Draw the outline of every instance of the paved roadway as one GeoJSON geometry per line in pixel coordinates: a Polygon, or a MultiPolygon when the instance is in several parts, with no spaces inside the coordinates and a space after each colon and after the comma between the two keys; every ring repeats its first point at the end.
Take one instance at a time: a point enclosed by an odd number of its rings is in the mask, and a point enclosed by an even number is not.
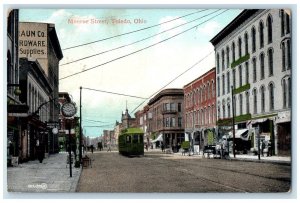
{"type": "Polygon", "coordinates": [[[117,151],[111,152],[102,151],[87,155],[92,156],[92,168],[83,168],[76,191],[79,192],[125,192],[144,193],[157,192],[161,193],[172,192],[176,193],[187,192],[195,192],[199,193],[212,192],[224,193],[231,192],[265,193],[282,192],[289,192],[291,183],[291,166],[287,164],[262,163],[243,161],[233,161],[217,159],[207,159],[200,156],[185,156],[169,154],[163,154],[158,151],[150,151],[145,153],[145,156],[131,158],[119,155],[117,151]]]}

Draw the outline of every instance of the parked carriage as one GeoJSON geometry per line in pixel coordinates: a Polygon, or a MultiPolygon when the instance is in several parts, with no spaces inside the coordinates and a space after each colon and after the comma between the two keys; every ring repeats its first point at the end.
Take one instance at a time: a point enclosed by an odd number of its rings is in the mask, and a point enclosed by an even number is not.
{"type": "Polygon", "coordinates": [[[144,155],[144,134],[142,130],[138,128],[129,128],[122,130],[122,131],[118,139],[119,153],[123,155],[129,156],[133,156],[144,155]]]}

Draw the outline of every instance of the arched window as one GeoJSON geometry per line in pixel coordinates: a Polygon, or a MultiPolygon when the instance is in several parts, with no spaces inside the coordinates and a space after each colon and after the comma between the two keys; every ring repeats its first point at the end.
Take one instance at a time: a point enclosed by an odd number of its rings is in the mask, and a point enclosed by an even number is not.
{"type": "Polygon", "coordinates": [[[251,31],[252,39],[252,52],[253,54],[256,50],[256,30],[254,26],[251,31]]]}
{"type": "Polygon", "coordinates": [[[232,62],[236,61],[235,60],[235,44],[236,43],[232,42],[232,62]]]}
{"type": "Polygon", "coordinates": [[[242,67],[240,64],[239,69],[239,85],[241,88],[242,84],[242,67]]]}
{"type": "Polygon", "coordinates": [[[208,99],[210,99],[210,83],[208,81],[207,85],[207,89],[208,99]]]}
{"type": "Polygon", "coordinates": [[[267,19],[268,33],[268,43],[272,43],[272,19],[270,15],[269,15],[267,19]]]}
{"type": "Polygon", "coordinates": [[[274,110],[274,87],[273,83],[270,83],[269,86],[269,95],[270,107],[270,111],[274,110]]]}
{"type": "Polygon", "coordinates": [[[289,21],[290,16],[286,13],[285,12],[286,22],[286,34],[289,34],[290,32],[290,21],[289,23],[290,19],[289,21]]]}
{"type": "Polygon", "coordinates": [[[229,52],[229,48],[227,45],[226,50],[226,56],[227,68],[231,67],[230,66],[229,52]]]}
{"type": "Polygon", "coordinates": [[[255,89],[253,90],[253,94],[254,108],[254,114],[258,113],[257,112],[257,90],[255,89]]]}
{"type": "Polygon", "coordinates": [[[216,97],[215,96],[215,84],[213,79],[211,83],[212,85],[211,84],[212,94],[212,98],[216,97]]]}
{"type": "Polygon", "coordinates": [[[265,78],[264,67],[264,55],[262,52],[260,55],[260,69],[261,75],[260,73],[261,79],[261,80],[265,78]]]}
{"type": "Polygon", "coordinates": [[[226,117],[225,112],[225,104],[223,104],[222,107],[223,115],[223,119],[226,117]]]}
{"type": "Polygon", "coordinates": [[[281,47],[282,51],[282,71],[285,71],[286,70],[286,66],[285,59],[286,61],[285,48],[285,43],[283,42],[281,47]]]}
{"type": "Polygon", "coordinates": [[[286,80],[284,79],[282,80],[283,84],[282,83],[283,91],[283,108],[286,108],[287,106],[287,95],[286,80]]]}
{"type": "Polygon", "coordinates": [[[239,104],[240,111],[240,115],[243,115],[243,105],[242,107],[243,103],[243,97],[241,93],[239,96],[239,102],[240,106],[239,104]]]}
{"type": "Polygon", "coordinates": [[[221,78],[217,77],[217,95],[220,96],[220,79],[221,78]]]}
{"type": "Polygon", "coordinates": [[[219,105],[217,111],[218,111],[217,115],[218,113],[218,119],[220,119],[220,107],[219,105]]]}
{"type": "Polygon", "coordinates": [[[223,73],[222,78],[222,93],[224,96],[225,92],[225,76],[223,73]]]}
{"type": "Polygon", "coordinates": [[[253,82],[254,84],[257,80],[257,73],[256,62],[256,58],[254,58],[252,59],[253,69],[253,82]]]}
{"type": "Polygon", "coordinates": [[[250,83],[249,82],[249,63],[247,62],[245,62],[245,70],[246,68],[245,72],[246,71],[245,75],[246,79],[246,84],[250,83]]]}
{"type": "Polygon", "coordinates": [[[268,51],[268,58],[269,72],[269,76],[273,76],[273,51],[274,50],[270,49],[268,51]]]}
{"type": "Polygon", "coordinates": [[[242,55],[242,40],[240,37],[238,40],[238,47],[239,59],[242,55]]]}
{"type": "Polygon", "coordinates": [[[261,90],[261,112],[265,112],[265,88],[263,85],[260,90],[261,90]]]}
{"type": "Polygon", "coordinates": [[[246,54],[250,53],[248,51],[248,33],[245,33],[244,37],[245,45],[245,54],[246,54]]]}
{"type": "Polygon", "coordinates": [[[290,69],[291,67],[291,53],[290,40],[287,40],[287,48],[286,46],[287,52],[287,69],[290,69]]]}
{"type": "Polygon", "coordinates": [[[219,61],[219,54],[217,54],[217,73],[219,73],[219,64],[220,66],[219,61]]]}
{"type": "Polygon", "coordinates": [[[230,73],[228,70],[227,75],[227,93],[230,93],[230,73]]]}
{"type": "Polygon", "coordinates": [[[247,90],[246,95],[246,113],[249,114],[250,112],[250,104],[249,93],[247,90]]]}
{"type": "Polygon", "coordinates": [[[231,116],[231,114],[230,103],[227,104],[227,108],[228,118],[232,117],[231,116]]]}
{"type": "Polygon", "coordinates": [[[284,11],[282,8],[280,11],[281,25],[281,36],[284,36],[285,24],[284,15],[284,11]]]}
{"type": "Polygon", "coordinates": [[[235,74],[236,76],[235,72],[236,72],[234,68],[232,71],[233,83],[233,87],[235,90],[236,86],[236,79],[235,74]]]}
{"type": "Polygon", "coordinates": [[[264,26],[262,20],[259,24],[259,29],[260,43],[260,47],[261,49],[264,45],[264,26]]]}
{"type": "Polygon", "coordinates": [[[222,52],[222,57],[221,55],[222,59],[222,70],[224,70],[225,66],[225,54],[223,49],[222,52]]]}

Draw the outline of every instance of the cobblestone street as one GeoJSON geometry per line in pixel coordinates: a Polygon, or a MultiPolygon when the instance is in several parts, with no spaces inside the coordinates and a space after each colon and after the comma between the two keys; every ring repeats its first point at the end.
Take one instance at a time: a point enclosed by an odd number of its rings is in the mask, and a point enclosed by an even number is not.
{"type": "Polygon", "coordinates": [[[76,191],[81,192],[144,192],[148,193],[155,192],[159,192],[163,193],[168,192],[197,192],[201,193],[210,192],[235,192],[241,193],[247,192],[251,193],[256,192],[288,192],[290,189],[290,182],[291,166],[288,164],[264,163],[241,161],[234,161],[215,159],[207,159],[200,156],[185,156],[170,154],[163,154],[158,151],[152,151],[146,152],[144,157],[132,157],[132,158],[121,156],[117,151],[111,152],[103,151],[88,155],[93,159],[91,168],[84,168],[81,175],[76,191]]]}

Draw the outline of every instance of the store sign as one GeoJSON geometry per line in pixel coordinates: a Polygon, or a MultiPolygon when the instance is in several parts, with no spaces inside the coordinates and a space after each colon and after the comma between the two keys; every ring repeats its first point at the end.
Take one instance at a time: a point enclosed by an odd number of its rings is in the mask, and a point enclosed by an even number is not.
{"type": "Polygon", "coordinates": [[[47,58],[47,24],[43,23],[34,23],[20,22],[19,25],[19,57],[34,58],[47,58]]]}

